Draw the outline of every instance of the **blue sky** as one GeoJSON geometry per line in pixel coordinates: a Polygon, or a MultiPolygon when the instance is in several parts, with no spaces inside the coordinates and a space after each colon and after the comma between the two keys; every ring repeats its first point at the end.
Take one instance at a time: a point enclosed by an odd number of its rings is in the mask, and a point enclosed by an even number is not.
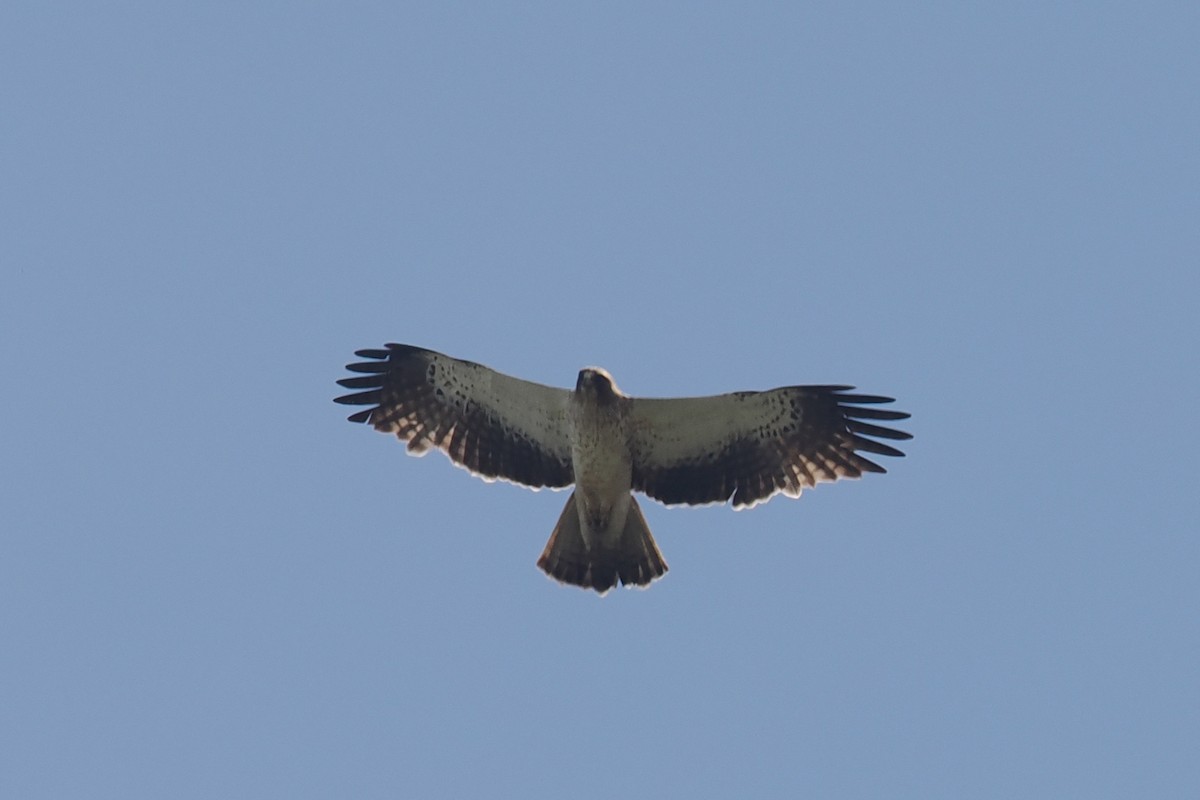
{"type": "Polygon", "coordinates": [[[670,797],[1193,797],[1200,793],[1200,638],[1195,478],[1200,219],[1200,15],[1187,4],[458,4],[37,4],[1,10],[0,353],[6,412],[0,426],[0,794],[6,797],[603,797],[633,792],[670,797]],[[580,366],[602,364],[631,395],[691,395],[801,383],[848,383],[897,398],[915,438],[888,472],[741,512],[642,505],[672,572],[649,590],[597,596],[550,582],[534,566],[566,495],[476,481],[437,454],[417,461],[330,402],[353,350],[389,341],[426,346],[548,384],[571,385],[580,366]]]}

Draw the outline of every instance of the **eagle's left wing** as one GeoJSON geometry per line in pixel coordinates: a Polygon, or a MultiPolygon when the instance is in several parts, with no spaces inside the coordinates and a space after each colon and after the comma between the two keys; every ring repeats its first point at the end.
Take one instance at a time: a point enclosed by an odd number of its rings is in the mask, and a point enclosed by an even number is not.
{"type": "Polygon", "coordinates": [[[857,451],[900,457],[903,452],[868,437],[898,440],[910,439],[912,435],[861,420],[898,420],[910,417],[907,413],[870,406],[892,402],[892,398],[844,393],[854,388],[849,386],[793,386],[762,392],[744,392],[708,397],[668,399],[630,398],[631,446],[633,453],[633,489],[669,505],[732,502],[734,507],[752,506],[779,493],[794,497],[819,482],[859,477],[865,472],[885,472],[884,468],[861,456],[857,451]]]}
{"type": "Polygon", "coordinates": [[[432,446],[444,451],[453,462],[486,479],[500,479],[530,487],[564,487],[574,482],[571,453],[565,418],[569,392],[505,375],[482,365],[413,346],[389,343],[385,349],[358,350],[355,355],[372,360],[347,365],[348,370],[365,375],[338,380],[342,387],[361,391],[336,398],[337,403],[371,406],[348,417],[352,422],[370,423],[377,431],[395,434],[413,455],[422,455],[432,446]]]}

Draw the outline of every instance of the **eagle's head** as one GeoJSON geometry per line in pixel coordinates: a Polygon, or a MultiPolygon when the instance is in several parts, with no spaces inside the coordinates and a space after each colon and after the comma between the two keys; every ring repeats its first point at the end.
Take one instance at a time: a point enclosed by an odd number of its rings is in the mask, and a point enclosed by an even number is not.
{"type": "Polygon", "coordinates": [[[619,391],[611,377],[604,369],[596,367],[583,368],[579,373],[576,388],[576,393],[596,398],[598,404],[612,403],[619,395],[619,391]]]}

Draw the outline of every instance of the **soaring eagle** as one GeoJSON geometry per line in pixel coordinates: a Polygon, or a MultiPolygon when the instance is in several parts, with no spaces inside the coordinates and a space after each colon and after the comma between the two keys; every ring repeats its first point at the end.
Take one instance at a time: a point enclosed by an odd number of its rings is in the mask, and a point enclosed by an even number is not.
{"type": "Polygon", "coordinates": [[[908,413],[874,407],[894,400],[888,397],[847,393],[854,387],[835,385],[794,386],[705,397],[649,399],[622,395],[608,372],[595,367],[580,370],[574,392],[513,378],[484,366],[413,346],[387,343],[386,349],[360,349],[355,355],[370,360],[345,367],[358,375],[337,382],[354,393],[335,398],[341,404],[369,406],[347,418],[405,440],[409,454],[420,455],[438,447],[455,463],[486,480],[503,480],[533,488],[575,486],[536,565],[556,580],[604,593],[618,584],[646,586],[668,569],[632,492],[640,492],[667,505],[731,503],[736,508],[750,507],[779,493],[793,498],[815,484],[885,470],[858,452],[900,457],[903,452],[869,437],[906,441],[912,435],[863,420],[892,421],[908,418],[908,413]]]}

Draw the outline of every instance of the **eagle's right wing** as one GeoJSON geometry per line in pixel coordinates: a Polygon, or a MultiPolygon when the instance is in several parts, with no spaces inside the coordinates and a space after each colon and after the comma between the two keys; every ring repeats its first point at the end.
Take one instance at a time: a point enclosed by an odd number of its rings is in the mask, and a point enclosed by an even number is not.
{"type": "Polygon", "coordinates": [[[342,404],[372,406],[348,417],[349,421],[369,423],[378,431],[395,434],[413,455],[423,455],[431,446],[442,450],[454,462],[486,480],[500,479],[530,487],[564,487],[574,482],[566,415],[569,391],[517,379],[472,362],[457,359],[425,349],[399,344],[387,344],[385,349],[358,350],[355,355],[373,360],[346,365],[348,370],[366,375],[338,380],[342,387],[362,391],[336,398],[342,404]]]}
{"type": "Polygon", "coordinates": [[[706,397],[659,399],[631,398],[629,415],[633,461],[633,488],[665,504],[733,503],[734,507],[751,506],[780,493],[793,497],[820,482],[859,477],[865,472],[885,472],[881,467],[856,451],[903,457],[902,451],[868,437],[896,440],[911,439],[908,433],[863,421],[892,421],[908,418],[907,413],[873,406],[892,402],[892,398],[844,393],[853,386],[792,386],[761,392],[742,392],[706,397]]]}

